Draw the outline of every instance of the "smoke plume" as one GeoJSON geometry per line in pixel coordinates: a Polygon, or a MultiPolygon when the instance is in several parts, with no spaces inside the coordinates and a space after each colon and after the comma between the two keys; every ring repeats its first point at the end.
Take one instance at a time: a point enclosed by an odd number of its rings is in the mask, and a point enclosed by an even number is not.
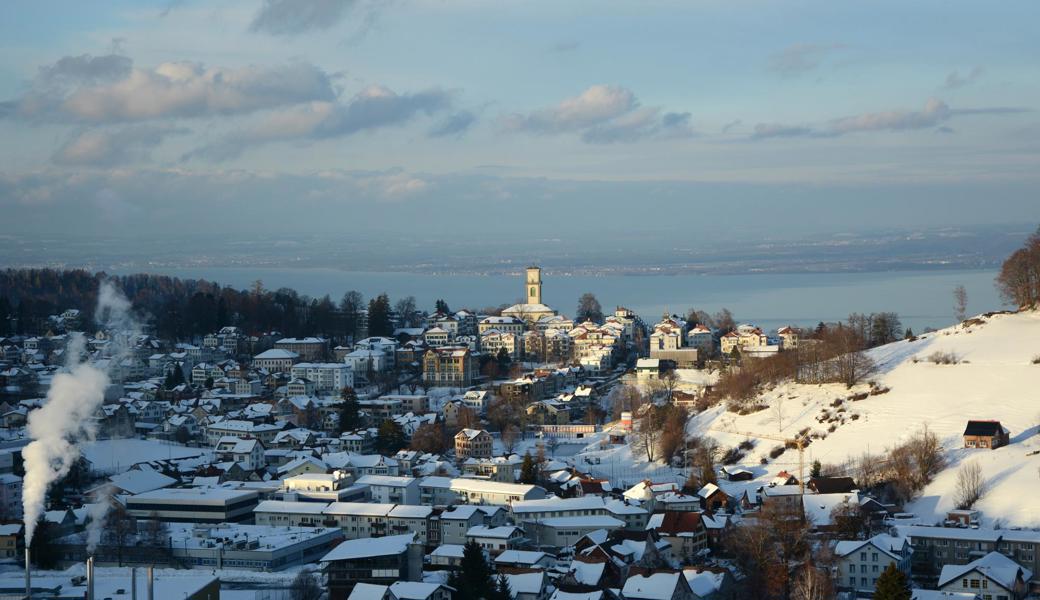
{"type": "MultiPolygon", "coordinates": [[[[23,450],[25,474],[23,482],[23,503],[26,545],[31,544],[36,527],[45,507],[46,495],[50,486],[68,473],[80,456],[79,443],[93,439],[97,429],[93,419],[97,410],[103,404],[105,391],[110,382],[108,374],[90,362],[81,362],[86,348],[82,335],[75,335],[67,348],[66,371],[54,375],[44,406],[29,413],[27,428],[32,441],[23,450]]],[[[130,304],[109,282],[103,282],[100,288],[96,319],[103,328],[119,327],[132,330],[133,319],[129,311],[130,304]]]]}
{"type": "Polygon", "coordinates": [[[98,491],[93,499],[95,501],[89,506],[88,513],[89,519],[87,523],[86,534],[86,550],[88,555],[94,555],[95,551],[102,539],[102,535],[113,492],[113,486],[109,485],[105,485],[98,491]]]}

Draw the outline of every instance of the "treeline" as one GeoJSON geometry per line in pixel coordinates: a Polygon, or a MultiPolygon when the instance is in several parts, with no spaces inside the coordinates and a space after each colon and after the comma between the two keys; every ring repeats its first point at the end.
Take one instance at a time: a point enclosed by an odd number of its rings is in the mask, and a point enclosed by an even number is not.
{"type": "Polygon", "coordinates": [[[999,290],[1005,301],[1012,303],[1021,308],[1034,308],[1040,306],[1040,228],[1028,237],[1024,245],[1005,260],[996,281],[999,290]]]}
{"type": "Polygon", "coordinates": [[[109,280],[126,295],[140,319],[161,337],[182,340],[212,332],[224,326],[236,326],[248,333],[276,331],[288,336],[321,335],[336,339],[353,337],[360,333],[363,311],[368,309],[368,331],[370,335],[391,335],[397,322],[398,310],[405,311],[404,323],[415,319],[415,298],[404,298],[393,305],[385,293],[366,302],[360,292],[350,291],[337,301],[328,296],[312,298],[288,288],[268,290],[257,280],[249,289],[239,290],[210,281],[144,274],[122,276],[78,270],[32,269],[9,269],[0,271],[0,334],[40,334],[51,328],[47,318],[71,308],[81,310],[80,329],[91,330],[96,326],[92,321],[100,283],[109,280]]]}
{"type": "Polygon", "coordinates": [[[851,388],[874,372],[877,365],[863,352],[870,348],[896,341],[911,332],[904,332],[900,319],[895,313],[882,312],[866,315],[853,313],[845,323],[828,325],[820,323],[809,337],[802,339],[797,348],[786,350],[768,358],[742,360],[740,366],[724,371],[714,389],[716,397],[729,400],[731,408],[738,411],[755,409],[758,395],[765,387],[786,380],[792,380],[804,383],[842,383],[851,388]]]}

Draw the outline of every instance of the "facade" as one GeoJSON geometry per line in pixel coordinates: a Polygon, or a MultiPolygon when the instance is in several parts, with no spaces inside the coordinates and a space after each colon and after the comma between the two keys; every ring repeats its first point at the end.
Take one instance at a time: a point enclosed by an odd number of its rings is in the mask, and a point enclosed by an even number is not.
{"type": "Polygon", "coordinates": [[[423,378],[427,385],[445,387],[470,387],[478,375],[478,365],[473,353],[467,348],[446,346],[448,347],[432,348],[426,351],[423,356],[423,378]]]}
{"type": "Polygon", "coordinates": [[[1018,600],[1026,596],[1032,573],[998,552],[993,552],[965,565],[948,565],[943,568],[938,580],[938,589],[943,592],[956,593],[973,593],[992,600],[1018,600]]]}
{"type": "Polygon", "coordinates": [[[467,458],[490,458],[493,454],[493,438],[486,430],[464,429],[456,434],[454,439],[455,443],[456,458],[460,460],[467,458]]]}
{"type": "Polygon", "coordinates": [[[314,385],[314,393],[323,394],[338,394],[344,387],[354,387],[354,380],[353,373],[349,366],[344,363],[312,363],[307,362],[294,365],[291,369],[291,377],[310,380],[314,385]]]}
{"type": "Polygon", "coordinates": [[[876,587],[877,578],[883,573],[888,566],[893,564],[906,575],[910,576],[912,549],[906,537],[881,534],[864,541],[841,541],[835,546],[837,583],[840,588],[862,594],[872,593],[876,587]]]}
{"type": "Polygon", "coordinates": [[[969,420],[966,426],[963,436],[965,448],[994,449],[1009,444],[1009,431],[1003,427],[999,421],[991,420],[969,420]]]}
{"type": "Polygon", "coordinates": [[[327,339],[316,337],[307,337],[303,338],[284,338],[280,339],[273,344],[275,349],[287,350],[295,353],[304,361],[315,361],[325,359],[328,354],[329,346],[327,339]]]}
{"type": "Polygon", "coordinates": [[[329,591],[329,600],[346,600],[358,583],[389,585],[399,581],[421,581],[422,573],[423,549],[417,542],[414,533],[373,539],[348,540],[337,546],[321,559],[326,575],[326,587],[329,591]]]}
{"type": "Polygon", "coordinates": [[[271,372],[279,372],[286,373],[290,372],[292,365],[296,363],[299,359],[298,353],[283,349],[270,349],[254,356],[253,361],[253,367],[260,369],[265,369],[271,372]]]}
{"type": "Polygon", "coordinates": [[[126,510],[133,517],[142,519],[155,518],[162,521],[208,523],[236,522],[251,518],[259,497],[258,492],[244,489],[210,488],[165,488],[127,497],[126,510]]]}
{"type": "Polygon", "coordinates": [[[357,479],[357,484],[370,486],[372,501],[387,503],[416,505],[420,504],[419,480],[411,477],[376,475],[365,475],[357,479]]]}

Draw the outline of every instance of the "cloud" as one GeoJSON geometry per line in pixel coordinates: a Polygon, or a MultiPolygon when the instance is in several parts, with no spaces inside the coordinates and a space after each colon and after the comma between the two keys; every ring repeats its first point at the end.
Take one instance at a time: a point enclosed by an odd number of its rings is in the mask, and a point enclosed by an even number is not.
{"type": "Polygon", "coordinates": [[[51,160],[56,164],[70,166],[108,167],[138,161],[148,160],[151,150],[160,145],[166,136],[187,133],[186,129],[180,128],[145,125],[135,125],[112,130],[85,130],[75,134],[59,148],[51,160]]]}
{"type": "Polygon", "coordinates": [[[429,137],[447,137],[451,136],[460,137],[474,124],[477,118],[473,112],[468,110],[464,110],[449,115],[429,131],[429,137]]]}
{"type": "Polygon", "coordinates": [[[813,134],[813,130],[806,126],[788,125],[772,123],[758,123],[754,127],[752,139],[761,139],[787,137],[795,137],[808,136],[813,134]]]}
{"type": "Polygon", "coordinates": [[[524,114],[515,114],[505,117],[504,123],[506,130],[519,131],[540,134],[556,134],[575,131],[581,133],[581,139],[588,143],[601,144],[619,142],[630,142],[651,137],[687,137],[694,134],[690,124],[691,113],[665,112],[659,107],[642,107],[632,91],[620,86],[593,85],[577,96],[563,100],[557,105],[524,114]]]}
{"type": "Polygon", "coordinates": [[[980,66],[974,66],[965,76],[961,76],[958,69],[948,74],[943,85],[943,89],[956,89],[973,83],[984,74],[984,69],[980,66]]]}
{"type": "Polygon", "coordinates": [[[948,106],[940,100],[933,98],[927,101],[924,109],[919,111],[907,110],[900,110],[870,113],[831,120],[827,130],[838,135],[851,132],[864,131],[899,131],[934,127],[951,117],[951,112],[948,106]]]}
{"type": "Polygon", "coordinates": [[[740,119],[736,119],[727,123],[722,126],[721,133],[727,133],[739,126],[744,122],[740,119]]]}
{"type": "Polygon", "coordinates": [[[835,50],[842,48],[841,44],[831,44],[827,45],[803,43],[798,43],[789,46],[769,57],[767,68],[783,77],[795,77],[816,69],[820,66],[826,57],[835,50]]]}
{"type": "Polygon", "coordinates": [[[335,96],[328,75],[316,66],[301,62],[275,66],[249,66],[234,68],[210,67],[194,62],[167,62],[152,68],[133,68],[130,59],[113,55],[102,57],[83,56],[63,58],[53,65],[43,68],[31,87],[23,96],[0,105],[0,116],[16,116],[28,120],[50,122],[112,123],[179,117],[197,117],[237,114],[317,100],[332,100],[335,96]]]}
{"type": "Polygon", "coordinates": [[[856,132],[905,131],[936,128],[941,132],[952,133],[953,129],[943,124],[956,117],[975,115],[1001,115],[1031,112],[1030,109],[1019,107],[985,107],[961,109],[952,109],[944,102],[935,98],[928,100],[922,110],[896,110],[866,113],[833,119],[818,126],[769,123],[760,123],[755,126],[751,139],[763,139],[785,137],[834,137],[856,132]]]}
{"type": "Polygon", "coordinates": [[[305,141],[349,136],[361,132],[404,123],[421,113],[429,115],[451,108],[452,100],[448,92],[436,89],[409,94],[398,94],[383,86],[370,86],[356,95],[348,102],[314,102],[266,114],[260,122],[233,132],[222,139],[185,155],[184,160],[199,158],[221,161],[238,157],[246,148],[267,143],[300,140],[305,141]]]}
{"type": "Polygon", "coordinates": [[[389,0],[264,0],[250,25],[250,31],[279,36],[293,36],[313,31],[327,30],[339,25],[351,12],[362,13],[357,21],[362,32],[373,25],[380,11],[385,8],[389,0]]]}

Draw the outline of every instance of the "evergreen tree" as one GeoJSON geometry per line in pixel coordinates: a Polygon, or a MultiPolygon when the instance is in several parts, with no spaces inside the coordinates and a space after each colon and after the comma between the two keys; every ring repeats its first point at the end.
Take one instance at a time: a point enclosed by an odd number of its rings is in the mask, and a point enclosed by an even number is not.
{"type": "Polygon", "coordinates": [[[470,540],[465,545],[459,570],[449,578],[448,585],[456,590],[453,600],[491,600],[496,589],[492,581],[492,571],[487,561],[483,550],[474,540],[470,540]]]}
{"type": "Polygon", "coordinates": [[[509,373],[512,361],[510,354],[503,346],[499,350],[496,356],[497,367],[499,376],[505,376],[509,373]]]}
{"type": "Polygon", "coordinates": [[[521,467],[520,478],[520,482],[524,484],[535,484],[537,480],[537,468],[534,460],[529,451],[525,455],[521,467]]]}
{"type": "Polygon", "coordinates": [[[908,327],[905,332],[904,339],[910,340],[914,340],[915,336],[912,330],[912,328],[908,327]]]}
{"type": "Polygon", "coordinates": [[[437,299],[435,305],[435,312],[446,314],[452,314],[449,307],[445,300],[441,299],[437,299]]]}
{"type": "Polygon", "coordinates": [[[810,475],[813,478],[818,478],[821,476],[822,468],[822,463],[818,460],[814,460],[812,464],[810,475]]]}
{"type": "Polygon", "coordinates": [[[406,444],[404,433],[401,425],[390,419],[382,421],[378,429],[378,437],[376,441],[377,448],[382,455],[392,454],[404,448],[406,444]]]}
{"type": "Polygon", "coordinates": [[[489,597],[490,600],[512,600],[512,593],[507,579],[504,574],[499,574],[496,584],[489,597]]]}
{"type": "Polygon", "coordinates": [[[384,293],[369,301],[368,330],[369,336],[379,336],[388,337],[392,335],[394,327],[391,317],[391,306],[388,294],[384,293]]]}
{"type": "Polygon", "coordinates": [[[896,567],[895,563],[891,563],[877,579],[874,596],[874,600],[910,600],[911,596],[910,589],[906,575],[896,567]]]}
{"type": "Polygon", "coordinates": [[[342,403],[339,412],[339,432],[355,430],[362,426],[362,420],[359,411],[359,406],[357,394],[352,387],[346,386],[341,392],[342,403]]]}

